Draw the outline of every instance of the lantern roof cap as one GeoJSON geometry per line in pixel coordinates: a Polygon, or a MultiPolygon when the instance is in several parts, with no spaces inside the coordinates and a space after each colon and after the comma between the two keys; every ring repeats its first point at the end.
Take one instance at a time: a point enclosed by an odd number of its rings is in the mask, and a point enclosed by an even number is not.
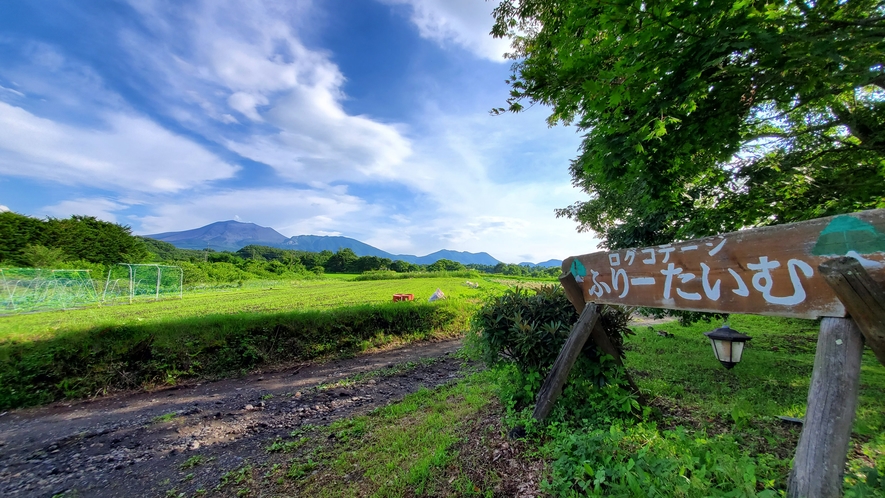
{"type": "Polygon", "coordinates": [[[727,324],[721,327],[709,332],[704,333],[704,335],[713,340],[724,340],[734,342],[744,342],[752,339],[751,337],[732,329],[727,324]]]}

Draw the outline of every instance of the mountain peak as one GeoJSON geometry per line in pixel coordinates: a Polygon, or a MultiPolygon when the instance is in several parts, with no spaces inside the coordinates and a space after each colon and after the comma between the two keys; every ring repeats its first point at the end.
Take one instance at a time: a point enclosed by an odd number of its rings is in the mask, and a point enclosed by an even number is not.
{"type": "Polygon", "coordinates": [[[260,245],[276,246],[286,241],[287,237],[268,227],[263,227],[253,223],[245,223],[234,220],[218,221],[196,229],[179,232],[170,232],[148,235],[146,237],[171,243],[177,247],[187,249],[199,249],[210,248],[216,250],[224,250],[235,251],[247,245],[255,244],[260,245]]]}
{"type": "Polygon", "coordinates": [[[354,239],[342,236],[299,235],[288,238],[271,228],[261,226],[257,224],[233,220],[215,222],[199,228],[178,232],[169,232],[147,235],[146,237],[170,243],[182,249],[203,249],[210,248],[217,251],[236,251],[248,245],[257,245],[312,252],[327,250],[334,252],[344,248],[350,248],[358,256],[375,256],[419,264],[431,264],[440,259],[446,259],[464,264],[477,264],[493,266],[501,262],[485,252],[473,253],[461,251],[441,250],[424,256],[404,255],[395,255],[354,239]]]}

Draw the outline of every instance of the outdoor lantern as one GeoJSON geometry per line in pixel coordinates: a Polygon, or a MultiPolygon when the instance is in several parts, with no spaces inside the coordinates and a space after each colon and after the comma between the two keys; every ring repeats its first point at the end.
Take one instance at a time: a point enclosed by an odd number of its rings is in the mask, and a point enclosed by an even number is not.
{"type": "Polygon", "coordinates": [[[724,326],[710,332],[704,334],[710,339],[715,354],[718,359],[726,369],[730,369],[739,362],[740,362],[745,342],[751,339],[751,337],[731,329],[728,325],[724,326]]]}

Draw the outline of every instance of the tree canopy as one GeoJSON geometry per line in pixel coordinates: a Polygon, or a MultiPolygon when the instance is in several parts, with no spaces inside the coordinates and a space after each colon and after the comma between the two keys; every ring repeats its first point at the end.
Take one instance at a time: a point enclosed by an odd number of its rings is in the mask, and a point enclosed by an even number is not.
{"type": "Polygon", "coordinates": [[[122,262],[138,262],[147,258],[148,252],[142,240],[132,235],[130,227],[99,220],[93,217],[76,215],[66,219],[51,218],[42,220],[11,212],[2,212],[0,216],[0,260],[5,264],[26,265],[67,260],[78,260],[92,263],[111,264],[122,262]],[[45,249],[56,249],[49,252],[45,249]]]}
{"type": "Polygon", "coordinates": [[[511,38],[514,58],[509,104],[492,112],[517,112],[534,103],[551,106],[549,124],[574,124],[585,134],[578,156],[570,163],[573,182],[591,196],[556,212],[577,221],[580,229],[600,233],[607,247],[620,248],[689,239],[754,226],[790,222],[885,205],[885,2],[869,0],[781,1],[724,0],[647,2],[640,0],[503,0],[494,13],[493,36],[511,38]]]}

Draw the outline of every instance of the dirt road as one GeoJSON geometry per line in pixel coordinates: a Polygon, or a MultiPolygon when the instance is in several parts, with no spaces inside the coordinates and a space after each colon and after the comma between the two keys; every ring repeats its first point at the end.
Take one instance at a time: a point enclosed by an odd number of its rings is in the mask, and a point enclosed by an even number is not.
{"type": "Polygon", "coordinates": [[[201,466],[188,482],[178,485],[178,491],[192,497],[197,489],[211,489],[225,472],[238,466],[244,460],[265,455],[265,448],[276,436],[283,436],[303,424],[321,425],[393,402],[423,386],[431,388],[458,378],[462,361],[452,355],[460,346],[460,340],[417,344],[399,349],[320,364],[307,364],[285,370],[220,381],[189,385],[159,391],[124,394],[99,399],[16,411],[0,415],[0,497],[48,496],[163,496],[171,482],[179,478],[181,465],[196,454],[212,464],[201,466]]]}

